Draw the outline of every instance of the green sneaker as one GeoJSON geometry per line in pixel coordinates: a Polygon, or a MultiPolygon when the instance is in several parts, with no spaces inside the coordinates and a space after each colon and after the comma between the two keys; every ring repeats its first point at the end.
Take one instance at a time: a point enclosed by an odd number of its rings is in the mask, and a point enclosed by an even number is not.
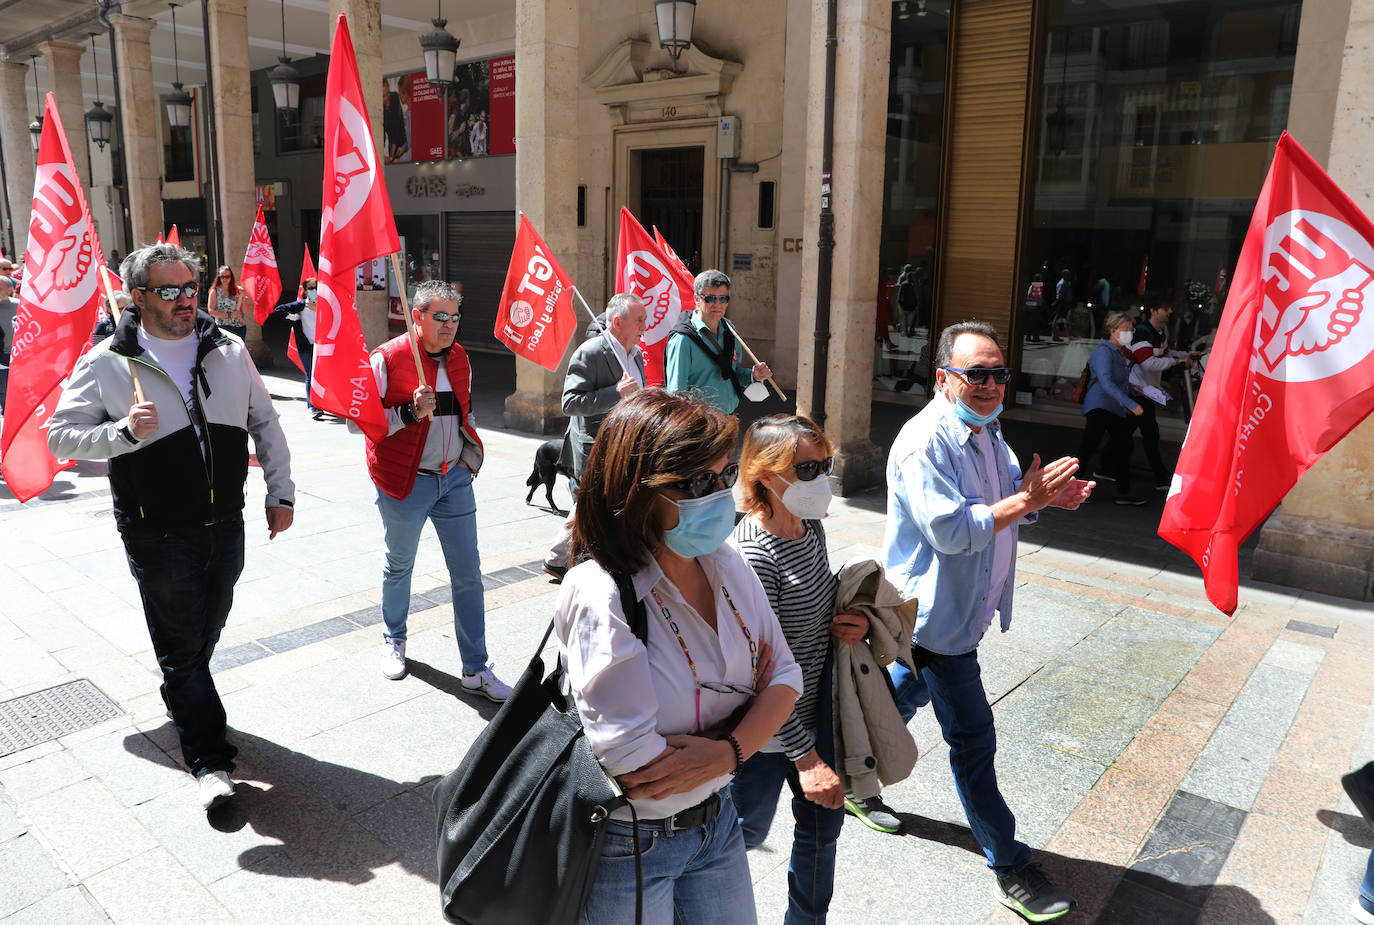
{"type": "Polygon", "coordinates": [[[876,796],[861,800],[856,799],[847,794],[844,801],[844,807],[847,812],[857,818],[862,824],[876,831],[889,834],[899,833],[902,821],[896,816],[894,811],[888,807],[876,796]]]}
{"type": "Polygon", "coordinates": [[[1044,922],[1056,919],[1068,913],[1074,904],[1072,899],[1057,889],[1049,880],[1037,864],[1031,863],[1021,869],[1005,875],[997,874],[998,897],[1000,902],[1031,922],[1044,922]]]}

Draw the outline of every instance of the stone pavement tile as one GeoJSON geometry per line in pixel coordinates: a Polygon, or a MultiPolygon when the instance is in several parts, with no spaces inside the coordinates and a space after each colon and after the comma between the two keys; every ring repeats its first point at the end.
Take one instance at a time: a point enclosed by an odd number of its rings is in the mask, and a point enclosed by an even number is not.
{"type": "MultiPolygon", "coordinates": [[[[945,925],[971,925],[982,922],[1000,906],[993,894],[994,880],[982,853],[965,827],[928,830],[929,838],[885,835],[846,823],[837,854],[835,889],[827,921],[833,925],[873,925],[877,922],[915,922],[945,925]],[[850,840],[851,829],[857,838],[850,840]]],[[[781,919],[781,908],[774,905],[776,920],[781,919]]],[[[760,912],[760,921],[768,921],[767,912],[760,912]]]]}
{"type": "Polygon", "coordinates": [[[20,836],[27,831],[27,827],[19,817],[17,813],[14,801],[0,787],[0,842],[20,836]]]}
{"type": "Polygon", "coordinates": [[[186,772],[145,735],[135,729],[125,729],[74,746],[71,750],[76,759],[116,796],[126,806],[136,806],[164,793],[184,786],[188,779],[186,772]]]}
{"type": "Polygon", "coordinates": [[[6,686],[15,690],[36,690],[52,686],[71,679],[71,675],[67,668],[54,658],[43,648],[22,635],[19,639],[7,640],[0,648],[0,677],[4,677],[6,686]]]}
{"type": "Polygon", "coordinates": [[[1091,921],[1119,880],[1125,868],[1134,856],[1138,842],[1084,825],[1070,817],[1036,857],[1052,881],[1076,901],[1075,918],[1084,921],[1091,921]]]}
{"type": "Polygon", "coordinates": [[[1322,814],[1338,805],[1342,794],[1338,776],[1311,774],[1277,762],[1263,785],[1251,811],[1255,815],[1261,815],[1280,820],[1295,829],[1306,828],[1325,833],[1329,827],[1322,814]]]}
{"type": "Polygon", "coordinates": [[[1232,845],[1232,840],[1173,819],[1163,818],[1154,826],[1122,879],[1144,885],[1200,909],[1227,858],[1232,845]]]}
{"type": "MultiPolygon", "coordinates": [[[[282,679],[297,677],[312,670],[323,670],[339,661],[338,653],[326,645],[315,644],[254,661],[234,669],[226,671],[216,677],[216,684],[222,695],[254,685],[274,685],[282,679]]],[[[345,704],[339,704],[340,709],[346,709],[345,704]]]]}
{"type": "Polygon", "coordinates": [[[348,885],[336,882],[329,885],[335,902],[346,909],[345,920],[363,925],[394,925],[398,922],[440,922],[438,886],[400,862],[378,867],[370,878],[358,884],[348,885]]]}
{"type": "Polygon", "coordinates": [[[1182,780],[1204,747],[1222,715],[1222,709],[1217,705],[1202,701],[1176,691],[1141,728],[1133,740],[1114,762],[1115,767],[1176,785],[1182,780]]]}
{"type": "MultiPolygon", "coordinates": [[[[999,720],[998,753],[996,763],[999,788],[1017,820],[1017,837],[1034,848],[1044,845],[1091,790],[1104,771],[1102,764],[1021,739],[1002,728],[999,720]]],[[[967,824],[961,808],[956,820],[967,824]]],[[[954,790],[952,778],[946,783],[950,791],[954,790]]]]}
{"type": "Polygon", "coordinates": [[[1165,809],[1164,817],[1178,821],[1231,841],[1237,838],[1248,816],[1246,812],[1182,791],[1177,791],[1165,809]]]}
{"type": "Polygon", "coordinates": [[[1325,694],[1345,701],[1342,712],[1355,712],[1366,707],[1374,693],[1374,660],[1363,657],[1364,649],[1352,650],[1348,648],[1338,648],[1329,655],[1317,673],[1315,688],[1325,694]]]}
{"type": "MultiPolygon", "coordinates": [[[[432,801],[421,797],[412,791],[405,791],[355,816],[357,822],[397,853],[405,862],[408,868],[433,882],[437,882],[437,863],[435,843],[436,811],[432,801]]],[[[791,826],[780,826],[790,837],[791,826]]]]}
{"type": "Polygon", "coordinates": [[[1121,686],[1105,676],[1078,666],[1055,663],[1048,666],[1002,700],[997,708],[997,726],[1000,733],[1023,737],[1105,765],[1113,761],[1126,747],[1138,730],[1157,709],[1159,701],[1121,686]]]}
{"type": "Polygon", "coordinates": [[[31,760],[0,771],[0,785],[15,800],[22,803],[38,798],[90,777],[90,773],[69,750],[59,748],[47,754],[33,756],[31,760]]]}
{"type": "Polygon", "coordinates": [[[1330,639],[1335,637],[1338,626],[1293,619],[1285,625],[1285,633],[1292,633],[1292,641],[1297,641],[1301,635],[1322,637],[1330,639]]]}
{"type": "Polygon", "coordinates": [[[0,772],[19,766],[62,750],[62,746],[58,741],[51,740],[0,757],[0,772]]]}
{"type": "Polygon", "coordinates": [[[276,697],[263,687],[252,686],[222,696],[232,738],[238,731],[284,745],[288,745],[318,734],[321,730],[309,717],[276,697]]]}
{"type": "Polygon", "coordinates": [[[1100,612],[1043,600],[1033,592],[1017,596],[1015,614],[1011,629],[1005,635],[994,629],[989,635],[1006,644],[1050,658],[1072,647],[1085,637],[1102,627],[1109,618],[1100,612]]]}
{"type": "MultiPolygon", "coordinates": [[[[1126,609],[1126,604],[1113,600],[1107,600],[1093,594],[1092,586],[1081,580],[1073,581],[1041,575],[1031,572],[1024,576],[1028,581],[1028,585],[1034,589],[1031,593],[1038,599],[1057,605],[1096,612],[1109,616],[1114,616],[1126,609]]],[[[1020,566],[1024,558],[1018,560],[1018,580],[1023,577],[1020,566]]]]}
{"type": "Polygon", "coordinates": [[[160,675],[151,652],[130,655],[97,635],[93,641],[56,650],[53,656],[75,676],[88,678],[110,698],[122,703],[154,688],[160,683],[160,675]]]}
{"type": "MultiPolygon", "coordinates": [[[[1253,896],[1267,913],[1279,921],[1293,921],[1306,910],[1310,892],[1320,864],[1327,834],[1312,828],[1293,828],[1288,821],[1281,818],[1252,814],[1237,839],[1217,882],[1239,887],[1253,896]]],[[[1217,918],[1212,906],[1219,901],[1213,895],[1201,921],[1228,922],[1255,920],[1217,918]]]]}
{"type": "Polygon", "coordinates": [[[92,902],[87,893],[78,887],[70,886],[48,895],[43,899],[3,919],[5,925],[53,925],[57,923],[64,925],[96,925],[110,921],[92,902]]]}
{"type": "Polygon", "coordinates": [[[1150,886],[1144,885],[1138,881],[1122,880],[1108,899],[1098,918],[1099,922],[1115,925],[1192,925],[1197,919],[1198,909],[1151,887],[1162,883],[1159,877],[1150,877],[1150,886]]]}
{"type": "Polygon", "coordinates": [[[85,880],[85,886],[111,920],[117,923],[141,923],[159,921],[192,921],[201,923],[232,922],[231,914],[164,849],[159,847],[142,853],[114,867],[85,880]]]}
{"type": "Polygon", "coordinates": [[[1086,796],[1075,809],[1070,818],[1074,823],[1101,833],[1109,833],[1134,845],[1140,843],[1146,836],[1174,794],[1174,784],[1114,768],[1108,768],[1086,796]]]}
{"type": "Polygon", "coordinates": [[[1291,671],[1310,679],[1315,675],[1326,657],[1325,644],[1318,644],[1290,639],[1279,638],[1275,640],[1262,660],[1262,664],[1291,671]]]}
{"type": "Polygon", "coordinates": [[[1277,764],[1316,775],[1335,779],[1352,767],[1352,748],[1362,724],[1342,711],[1332,713],[1316,709],[1309,710],[1313,698],[1308,699],[1281,747],[1277,759],[1277,764]]]}
{"type": "Polygon", "coordinates": [[[28,833],[0,843],[0,919],[25,908],[69,886],[69,881],[54,863],[36,837],[28,833]]]}
{"type": "Polygon", "coordinates": [[[139,823],[130,810],[121,805],[106,787],[94,780],[85,780],[24,804],[24,813],[32,828],[83,881],[99,872],[107,870],[156,846],[156,841],[139,823]]]}
{"type": "Polygon", "coordinates": [[[1045,661],[1045,655],[1025,651],[999,639],[997,643],[986,643],[980,647],[979,660],[982,680],[989,702],[996,702],[1011,692],[1042,668],[1045,661]]]}
{"type": "Polygon", "coordinates": [[[235,772],[235,798],[208,817],[199,802],[196,786],[187,775],[185,787],[167,793],[136,808],[137,818],[168,852],[201,884],[209,885],[244,868],[284,854],[285,850],[278,838],[259,832],[254,823],[256,817],[269,814],[261,808],[274,802],[275,797],[269,794],[269,785],[253,780],[251,773],[235,772]]]}
{"type": "Polygon", "coordinates": [[[1325,848],[1304,915],[1304,921],[1310,923],[1344,922],[1365,873],[1374,835],[1361,818],[1355,817],[1353,826],[1347,831],[1358,836],[1352,840],[1349,834],[1335,829],[1328,834],[1325,848]]]}
{"type": "Polygon", "coordinates": [[[366,743],[347,742],[327,732],[294,743],[290,748],[239,733],[235,738],[244,745],[245,755],[269,755],[270,763],[255,758],[245,766],[275,785],[284,774],[299,787],[307,787],[336,812],[351,815],[391,798],[405,789],[406,782],[355,767],[352,761],[364,751],[391,751],[377,746],[377,739],[366,743]]]}
{"type": "Polygon", "coordinates": [[[1224,721],[1216,730],[1180,786],[1185,791],[1248,811],[1259,793],[1264,780],[1268,775],[1281,740],[1262,737],[1253,731],[1227,725],[1224,721]]]}
{"type": "Polygon", "coordinates": [[[1223,720],[1223,725],[1235,726],[1264,735],[1280,734],[1286,731],[1296,717],[1308,688],[1309,678],[1292,671],[1261,664],[1255,670],[1250,679],[1233,701],[1223,720]]]}
{"type": "Polygon", "coordinates": [[[259,640],[260,644],[277,654],[347,633],[357,628],[354,624],[339,617],[333,617],[294,628],[259,640]]]}
{"type": "Polygon", "coordinates": [[[236,922],[275,925],[287,921],[318,923],[352,921],[353,917],[347,906],[335,901],[329,884],[311,878],[284,852],[266,855],[250,868],[240,869],[209,884],[209,890],[234,916],[236,922]]]}

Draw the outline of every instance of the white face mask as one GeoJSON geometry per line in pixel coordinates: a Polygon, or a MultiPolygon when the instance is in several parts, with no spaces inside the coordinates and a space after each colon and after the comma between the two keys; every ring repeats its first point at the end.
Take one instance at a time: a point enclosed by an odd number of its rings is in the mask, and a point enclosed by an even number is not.
{"type": "Polygon", "coordinates": [[[832,493],[828,477],[819,473],[816,478],[810,481],[786,482],[788,486],[779,497],[784,507],[795,516],[804,520],[817,520],[825,516],[832,498],[832,493]]]}
{"type": "Polygon", "coordinates": [[[1133,331],[1120,331],[1115,334],[1115,339],[1118,344],[1123,347],[1129,347],[1133,341],[1133,331]]]}

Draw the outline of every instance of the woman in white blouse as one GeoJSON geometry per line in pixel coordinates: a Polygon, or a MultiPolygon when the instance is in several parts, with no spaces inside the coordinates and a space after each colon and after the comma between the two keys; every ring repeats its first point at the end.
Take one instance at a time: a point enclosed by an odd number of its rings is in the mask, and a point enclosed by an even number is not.
{"type": "MultiPolygon", "coordinates": [[[[723,544],[734,524],[733,484],[739,468],[730,461],[739,430],[735,419],[687,396],[650,388],[623,400],[605,419],[588,459],[578,494],[573,541],[574,556],[591,557],[566,573],[555,618],[560,651],[588,740],[607,772],[617,779],[638,813],[643,870],[643,922],[659,925],[676,922],[745,925],[756,921],[751,880],[729,783],[747,758],[768,742],[789,715],[803,684],[758,577],[733,548],[723,544]],[[647,647],[633,635],[613,575],[627,576],[649,617],[647,647]]],[[[635,846],[627,808],[613,817],[583,921],[603,925],[635,921],[635,846]]]]}

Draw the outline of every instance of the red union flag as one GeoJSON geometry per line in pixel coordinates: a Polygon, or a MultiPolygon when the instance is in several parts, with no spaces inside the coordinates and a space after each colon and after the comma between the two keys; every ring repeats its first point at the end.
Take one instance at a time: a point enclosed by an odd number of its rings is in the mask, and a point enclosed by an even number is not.
{"type": "Polygon", "coordinates": [[[519,228],[495,323],[495,336],[515,353],[551,371],[557,369],[577,325],[576,313],[572,303],[573,284],[549,249],[522,212],[519,218],[519,228]]]}
{"type": "Polygon", "coordinates": [[[685,275],[690,282],[692,275],[687,267],[655,225],[652,229],[654,240],[665,256],[669,258],[670,266],[674,267],[679,271],[679,275],[685,275]]]}
{"type": "MultiPolygon", "coordinates": [[[[282,288],[274,252],[266,227],[263,209],[259,205],[240,276],[240,285],[253,301],[255,321],[261,326],[267,319],[281,294],[282,288]]],[[[170,234],[167,242],[172,243],[170,234]]]]}
{"type": "Polygon", "coordinates": [[[683,312],[691,311],[694,306],[690,276],[684,289],[681,275],[671,260],[649,236],[627,208],[621,207],[617,255],[615,291],[632,293],[645,300],[647,311],[646,329],[640,343],[644,355],[646,384],[650,386],[661,386],[665,380],[664,353],[668,334],[683,312]]]}
{"type": "Polygon", "coordinates": [[[326,89],[325,154],[317,299],[316,332],[311,387],[313,406],[355,422],[373,441],[384,439],[388,429],[355,306],[355,269],[359,263],[399,251],[399,242],[365,106],[346,15],[338,15],[326,89]]]}
{"type": "MultiPolygon", "coordinates": [[[[308,243],[303,245],[303,257],[298,286],[297,301],[305,299],[305,281],[317,275],[309,250],[308,243]]],[[[287,357],[302,373],[306,373],[298,348],[296,338],[296,333],[294,329],[288,339],[287,357]]]]}
{"type": "Polygon", "coordinates": [[[3,430],[0,434],[0,473],[16,498],[23,503],[48,489],[57,473],[73,463],[55,458],[47,448],[46,433],[65,380],[80,355],[89,347],[101,296],[98,272],[105,261],[51,92],[46,97],[44,120],[38,155],[22,292],[14,329],[3,430]]]}
{"type": "Polygon", "coordinates": [[[166,243],[175,246],[180,246],[179,235],[178,229],[176,224],[173,224],[166,237],[166,243]]]}
{"type": "Polygon", "coordinates": [[[1159,535],[1188,553],[1202,567],[1208,599],[1226,614],[1234,613],[1238,602],[1238,547],[1309,468],[1374,409],[1374,318],[1363,314],[1374,295],[1374,225],[1289,134],[1283,133],[1263,187],[1236,268],[1195,411],[1160,524],[1159,535]]]}

